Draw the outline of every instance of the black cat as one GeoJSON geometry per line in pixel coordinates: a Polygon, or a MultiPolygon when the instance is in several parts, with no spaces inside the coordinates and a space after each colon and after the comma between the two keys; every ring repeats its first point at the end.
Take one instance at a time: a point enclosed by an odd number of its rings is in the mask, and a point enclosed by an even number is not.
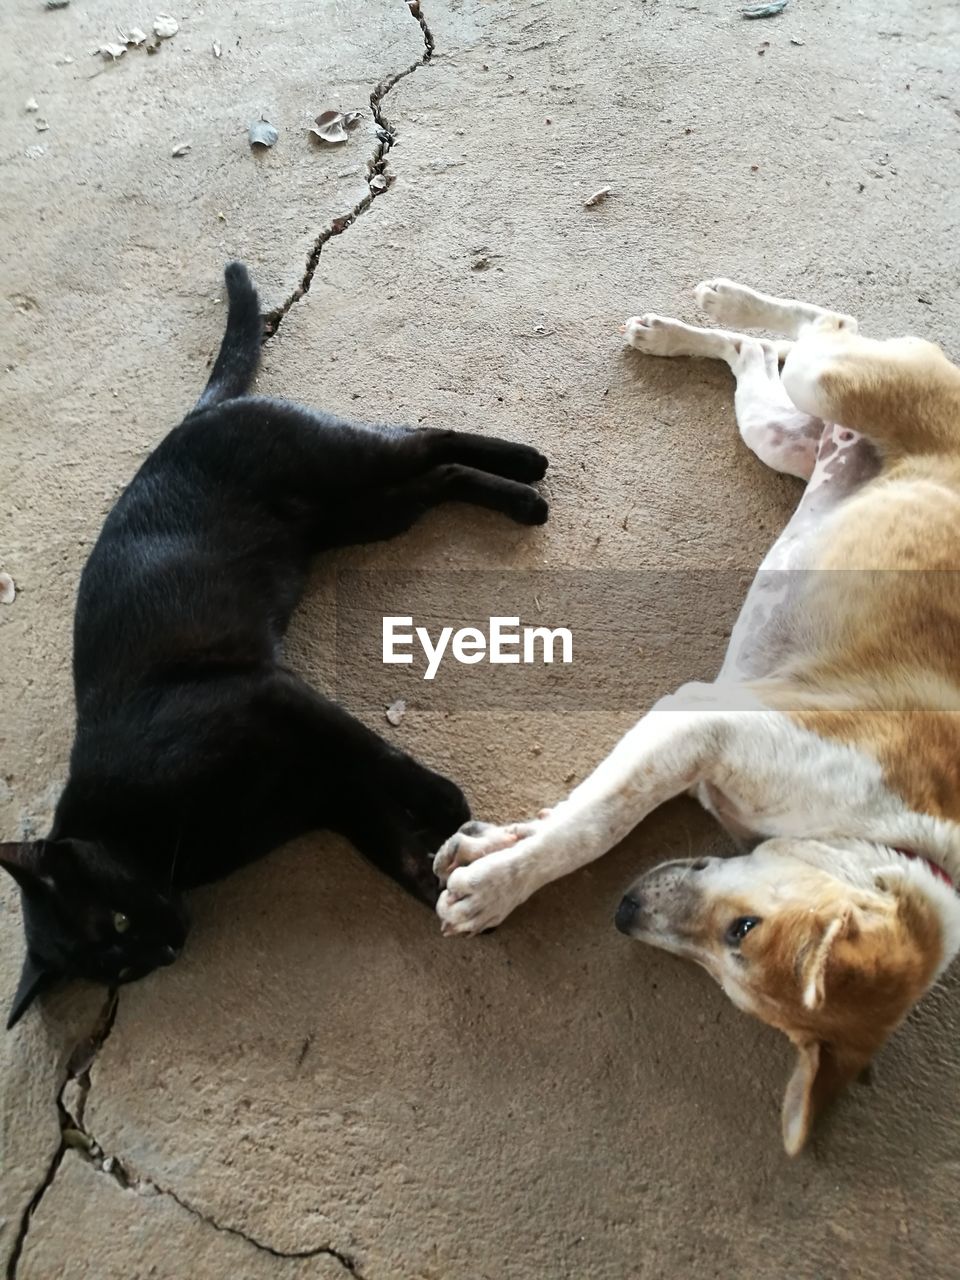
{"type": "Polygon", "coordinates": [[[112,984],[130,981],[176,959],[188,932],[181,891],[224,876],[303,832],[323,827],[342,833],[381,870],[430,905],[437,896],[430,855],[470,814],[459,787],[393,747],[285,668],[280,646],[314,552],[391,537],[408,528],[426,510],[450,499],[475,503],[531,525],[546,521],[548,505],[528,483],[542,478],[548,462],[534,448],[456,431],[357,425],[277,400],[246,395],[257,366],[262,334],[257,294],[242,263],[226,267],[229,308],[226,332],[207,386],[197,405],[147,459],[109,515],[81,578],[75,619],[74,664],[77,724],[68,780],[46,840],[0,845],[0,862],[20,885],[27,953],[7,1026],[14,1025],[43,986],[58,977],[82,977],[112,984]]]}

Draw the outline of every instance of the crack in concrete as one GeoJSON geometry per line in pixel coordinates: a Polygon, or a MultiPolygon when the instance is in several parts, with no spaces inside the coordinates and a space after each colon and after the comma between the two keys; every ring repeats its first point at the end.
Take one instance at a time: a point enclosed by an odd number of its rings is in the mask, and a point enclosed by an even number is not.
{"type": "Polygon", "coordinates": [[[435,44],[419,0],[401,0],[421,27],[425,50],[419,59],[403,70],[390,74],[376,84],[370,96],[370,105],[377,128],[377,144],[367,164],[367,192],[348,213],[334,218],[331,224],[320,232],[309,253],[300,282],[285,301],[264,315],[264,342],[274,336],[291,308],[308,293],[324,246],[329,240],[341,234],[372,206],[373,202],[388,191],[391,180],[386,172],[388,156],[396,142],[397,133],[383,110],[383,101],[398,82],[429,62],[435,52],[435,44]]]}
{"type": "Polygon", "coordinates": [[[121,1188],[145,1198],[159,1195],[172,1200],[181,1208],[215,1230],[241,1239],[256,1249],[279,1259],[298,1260],[327,1256],[335,1260],[356,1280],[365,1280],[353,1257],[327,1244],[291,1251],[280,1250],[231,1225],[221,1223],[191,1204],[175,1191],[147,1176],[135,1173],[128,1162],[114,1155],[107,1155],[98,1141],[84,1126],[84,1112],[91,1087],[90,1070],[112,1030],[118,1012],[118,991],[114,988],[110,992],[91,1033],[77,1044],[69,1058],[64,1079],[56,1098],[61,1130],[61,1140],[41,1183],[25,1208],[7,1270],[7,1280],[14,1280],[35,1212],[56,1178],[68,1150],[72,1150],[98,1173],[108,1176],[121,1188]],[[67,1091],[75,1084],[74,1094],[68,1106],[67,1091]]]}
{"type": "MultiPolygon", "coordinates": [[[[68,1060],[63,1081],[58,1090],[55,1101],[60,1122],[61,1140],[42,1181],[24,1209],[7,1266],[7,1280],[14,1280],[34,1215],[44,1197],[54,1182],[68,1147],[83,1143],[87,1136],[82,1128],[82,1118],[87,1096],[91,1087],[90,1070],[96,1058],[109,1036],[115,1022],[118,1006],[118,989],[111,988],[91,1032],[75,1046],[68,1060]],[[64,1099],[69,1086],[75,1082],[77,1087],[76,1119],[68,1112],[64,1099]]],[[[96,1145],[91,1139],[91,1149],[96,1145]]]]}

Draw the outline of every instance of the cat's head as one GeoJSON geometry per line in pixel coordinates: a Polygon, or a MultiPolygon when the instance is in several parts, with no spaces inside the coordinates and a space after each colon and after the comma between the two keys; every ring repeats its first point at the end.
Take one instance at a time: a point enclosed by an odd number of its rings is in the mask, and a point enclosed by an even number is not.
{"type": "Polygon", "coordinates": [[[164,888],[130,877],[106,849],[92,842],[73,840],[40,841],[24,843],[0,843],[0,864],[20,886],[27,952],[7,1025],[9,1029],[16,1023],[42,988],[58,979],[83,978],[112,985],[132,981],[177,958],[187,934],[187,922],[182,900],[174,887],[164,888]]]}

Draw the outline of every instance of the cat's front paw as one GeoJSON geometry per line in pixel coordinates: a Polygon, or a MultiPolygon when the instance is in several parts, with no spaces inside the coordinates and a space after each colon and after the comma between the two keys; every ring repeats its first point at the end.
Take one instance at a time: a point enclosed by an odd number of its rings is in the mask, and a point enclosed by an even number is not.
{"type": "Polygon", "coordinates": [[[470,815],[470,806],[458,785],[443,775],[423,768],[412,783],[408,783],[405,798],[405,806],[419,828],[430,837],[434,848],[469,821],[470,815]]]}

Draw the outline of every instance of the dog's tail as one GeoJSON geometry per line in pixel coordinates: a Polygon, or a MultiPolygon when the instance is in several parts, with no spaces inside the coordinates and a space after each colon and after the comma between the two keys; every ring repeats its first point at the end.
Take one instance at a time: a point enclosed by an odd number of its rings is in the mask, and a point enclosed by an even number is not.
{"type": "Polygon", "coordinates": [[[264,326],[260,314],[258,296],[245,265],[237,261],[226,264],[225,277],[228,299],[228,314],[226,328],[219,352],[206,386],[196,405],[196,410],[204,409],[228,399],[244,395],[249,389],[258,365],[264,326]]]}

